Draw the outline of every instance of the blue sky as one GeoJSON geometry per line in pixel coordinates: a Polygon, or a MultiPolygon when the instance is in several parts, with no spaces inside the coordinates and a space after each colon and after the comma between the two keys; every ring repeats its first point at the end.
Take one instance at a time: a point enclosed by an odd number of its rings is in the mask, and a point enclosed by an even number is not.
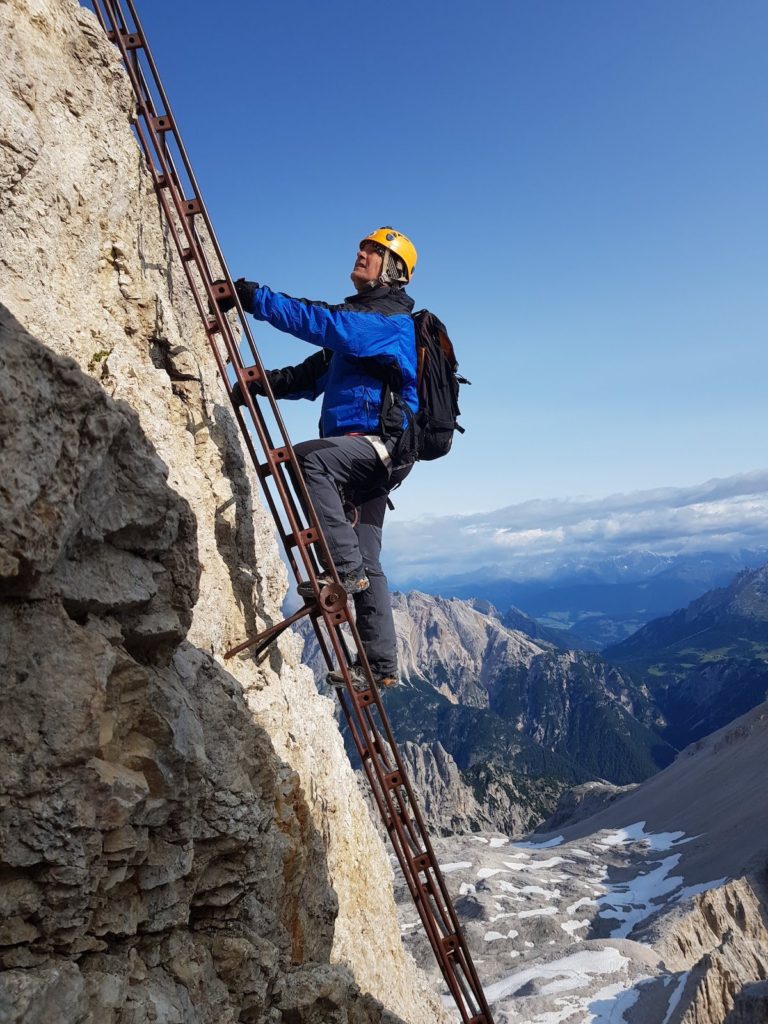
{"type": "MultiPolygon", "coordinates": [[[[528,501],[691,485],[765,468],[768,293],[768,76],[765,65],[768,6],[757,0],[653,0],[632,4],[606,0],[461,3],[446,0],[395,7],[344,2],[218,3],[144,0],[139,12],[232,271],[290,293],[336,301],[351,291],[348,276],[359,237],[386,222],[411,235],[421,254],[411,294],[446,320],[465,373],[474,382],[462,398],[464,434],[449,459],[417,468],[397,496],[395,519],[475,513],[528,501]]],[[[309,347],[259,325],[255,337],[268,367],[298,362],[309,347]]],[[[284,415],[294,441],[314,434],[318,410],[306,403],[284,404],[284,415]]]]}

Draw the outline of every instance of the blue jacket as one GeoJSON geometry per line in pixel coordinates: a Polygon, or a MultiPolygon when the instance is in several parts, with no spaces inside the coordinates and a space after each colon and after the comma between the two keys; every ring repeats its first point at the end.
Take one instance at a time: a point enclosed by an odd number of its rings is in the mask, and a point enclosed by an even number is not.
{"type": "MultiPolygon", "coordinates": [[[[248,311],[256,318],[322,349],[300,364],[269,372],[270,385],[276,398],[313,398],[323,394],[320,428],[321,436],[330,437],[353,433],[377,434],[382,432],[380,420],[383,388],[382,375],[415,413],[418,409],[416,383],[417,363],[415,329],[411,314],[414,302],[403,289],[382,286],[354,295],[337,305],[290,297],[262,286],[254,290],[252,307],[248,311]]],[[[397,417],[405,427],[405,416],[398,411],[397,417]]]]}

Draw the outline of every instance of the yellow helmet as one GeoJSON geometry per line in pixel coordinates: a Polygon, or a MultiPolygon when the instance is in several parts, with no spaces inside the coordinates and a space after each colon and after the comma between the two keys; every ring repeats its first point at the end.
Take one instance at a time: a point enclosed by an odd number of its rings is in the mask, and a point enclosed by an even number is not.
{"type": "Polygon", "coordinates": [[[411,279],[417,260],[417,252],[412,242],[403,234],[388,226],[380,228],[366,236],[360,241],[360,246],[369,241],[381,246],[396,256],[402,263],[404,267],[404,277],[399,278],[404,283],[408,283],[411,279]]]}

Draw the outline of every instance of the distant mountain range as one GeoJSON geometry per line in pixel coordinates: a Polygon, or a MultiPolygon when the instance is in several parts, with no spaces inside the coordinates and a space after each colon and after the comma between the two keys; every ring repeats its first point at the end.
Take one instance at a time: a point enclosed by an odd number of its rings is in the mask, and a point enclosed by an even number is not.
{"type": "Polygon", "coordinates": [[[661,732],[678,749],[705,736],[765,700],[768,695],[768,568],[767,564],[756,570],[742,572],[726,587],[711,591],[669,616],[652,621],[621,643],[604,649],[604,657],[647,687],[654,702],[662,711],[669,724],[661,732]]]}
{"type": "Polygon", "coordinates": [[[592,650],[620,642],[651,620],[679,609],[710,589],[727,585],[739,570],[758,567],[768,559],[768,552],[761,549],[727,553],[709,552],[670,556],[661,555],[652,551],[636,552],[626,557],[565,563],[550,575],[536,579],[516,580],[500,574],[493,568],[485,567],[461,576],[421,579],[415,585],[416,589],[439,596],[483,600],[500,609],[514,605],[545,628],[558,631],[553,638],[557,644],[592,650]]]}
{"type": "MultiPolygon", "coordinates": [[[[626,640],[599,653],[563,649],[564,633],[549,629],[513,607],[503,614],[487,600],[443,598],[416,592],[392,595],[404,685],[386,693],[386,707],[434,830],[444,833],[494,828],[516,835],[549,816],[563,791],[596,779],[619,787],[646,779],[673,760],[676,752],[754,707],[768,696],[768,565],[741,573],[726,587],[713,590],[671,615],[653,620],[626,640]]],[[[307,633],[306,659],[322,680],[323,666],[313,636],[307,633]]]]}
{"type": "MultiPolygon", "coordinates": [[[[498,611],[488,605],[415,593],[392,595],[404,685],[386,694],[386,706],[398,742],[431,750],[431,757],[411,756],[412,765],[423,778],[434,778],[449,806],[435,824],[447,831],[449,821],[467,820],[468,796],[440,782],[452,772],[446,758],[455,763],[457,776],[477,802],[476,825],[517,831],[534,826],[551,812],[562,789],[597,777],[619,785],[647,778],[673,759],[675,751],[657,732],[665,724],[642,686],[592,653],[560,650],[543,638],[535,639],[505,625],[498,611]]],[[[306,658],[321,678],[323,673],[316,645],[309,637],[306,658]]],[[[424,801],[437,804],[434,793],[424,801]]],[[[526,617],[513,616],[519,626],[526,617]]]]}

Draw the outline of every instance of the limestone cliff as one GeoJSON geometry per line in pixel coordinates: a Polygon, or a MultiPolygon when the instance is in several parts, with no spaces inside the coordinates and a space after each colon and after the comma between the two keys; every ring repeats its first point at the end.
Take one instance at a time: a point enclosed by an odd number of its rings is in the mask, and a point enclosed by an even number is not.
{"type": "Polygon", "coordinates": [[[269,520],[262,506],[140,154],[129,129],[132,96],[119,60],[90,12],[70,0],[0,0],[0,300],[3,304],[0,347],[0,663],[2,669],[0,779],[0,1021],[115,1022],[430,1022],[443,1020],[443,1011],[402,949],[391,892],[391,870],[346,760],[329,700],[318,695],[289,634],[258,665],[247,655],[223,668],[221,652],[277,617],[287,583],[269,520]]]}

